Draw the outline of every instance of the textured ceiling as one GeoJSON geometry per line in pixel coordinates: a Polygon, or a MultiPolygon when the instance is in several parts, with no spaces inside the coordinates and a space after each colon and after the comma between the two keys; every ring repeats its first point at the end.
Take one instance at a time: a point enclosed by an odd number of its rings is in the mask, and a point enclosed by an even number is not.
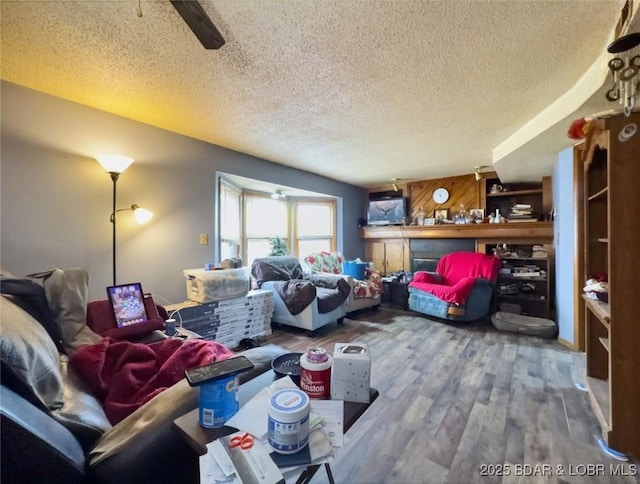
{"type": "MultiPolygon", "coordinates": [[[[534,178],[549,174],[558,148],[558,129],[547,153],[544,148],[544,125],[535,144],[536,164],[532,163],[527,150],[518,153],[528,134],[519,130],[572,87],[606,49],[624,0],[500,1],[310,1],[200,0],[227,43],[219,50],[205,50],[168,1],[141,1],[142,17],[137,16],[138,1],[1,1],[2,79],[149,124],[266,159],[363,186],[378,185],[396,177],[405,180],[432,178],[471,173],[476,165],[492,165],[495,148],[522,132],[522,142],[514,141],[506,154],[510,165],[503,170],[512,178],[534,178]]],[[[608,107],[605,101],[593,100],[589,106],[598,111],[608,107]]]]}

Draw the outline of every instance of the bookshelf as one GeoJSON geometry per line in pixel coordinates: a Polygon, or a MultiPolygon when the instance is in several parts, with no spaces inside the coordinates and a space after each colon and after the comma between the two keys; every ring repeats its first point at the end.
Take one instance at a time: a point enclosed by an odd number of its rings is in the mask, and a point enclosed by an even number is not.
{"type": "Polygon", "coordinates": [[[594,128],[590,131],[583,152],[585,191],[584,250],[585,278],[595,273],[607,274],[609,286],[608,302],[583,297],[585,306],[586,364],[586,383],[593,409],[600,423],[603,439],[610,449],[636,458],[640,458],[640,299],[636,289],[640,267],[640,233],[634,220],[637,210],[632,200],[640,201],[637,194],[640,187],[640,132],[630,137],[623,136],[630,124],[640,124],[640,113],[634,113],[629,117],[619,115],[592,121],[594,128]]]}

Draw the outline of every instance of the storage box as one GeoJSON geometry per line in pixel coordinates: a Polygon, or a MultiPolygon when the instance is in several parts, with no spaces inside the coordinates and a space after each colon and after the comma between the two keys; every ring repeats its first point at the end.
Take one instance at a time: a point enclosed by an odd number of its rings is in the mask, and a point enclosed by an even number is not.
{"type": "Polygon", "coordinates": [[[203,269],[186,269],[183,271],[186,279],[186,284],[187,298],[200,303],[205,303],[234,298],[242,297],[248,294],[249,288],[250,275],[247,268],[240,268],[238,269],[231,269],[207,271],[203,269]]]}
{"type": "Polygon", "coordinates": [[[336,343],[333,356],[332,372],[331,377],[331,399],[342,400],[349,402],[369,403],[370,399],[370,376],[371,362],[368,345],[364,343],[336,343]]]}

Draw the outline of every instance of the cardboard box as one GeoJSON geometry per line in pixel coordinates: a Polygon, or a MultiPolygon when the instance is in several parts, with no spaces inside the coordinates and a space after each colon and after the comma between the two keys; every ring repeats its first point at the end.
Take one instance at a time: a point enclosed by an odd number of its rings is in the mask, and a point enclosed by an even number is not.
{"type": "Polygon", "coordinates": [[[350,402],[369,403],[370,399],[370,382],[371,360],[368,345],[364,343],[336,343],[333,355],[331,382],[331,399],[350,402]]]}

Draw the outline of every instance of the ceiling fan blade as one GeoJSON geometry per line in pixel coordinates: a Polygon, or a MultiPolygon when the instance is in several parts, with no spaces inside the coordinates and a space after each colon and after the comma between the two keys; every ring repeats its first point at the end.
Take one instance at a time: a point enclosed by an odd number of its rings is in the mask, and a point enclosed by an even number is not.
{"type": "Polygon", "coordinates": [[[203,8],[197,0],[170,0],[172,4],[202,44],[207,49],[219,49],[225,44],[225,40],[215,26],[206,13],[203,8]]]}

